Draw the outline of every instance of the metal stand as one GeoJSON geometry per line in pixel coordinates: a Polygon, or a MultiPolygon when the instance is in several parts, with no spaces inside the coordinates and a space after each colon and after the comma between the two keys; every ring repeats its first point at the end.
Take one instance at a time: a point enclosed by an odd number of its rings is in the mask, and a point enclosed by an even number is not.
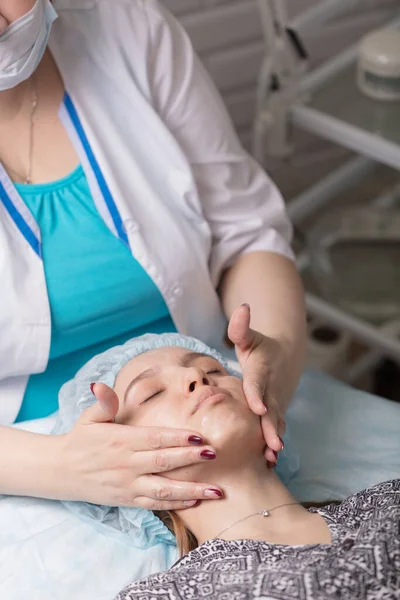
{"type": "MultiPolygon", "coordinates": [[[[400,139],[382,136],[314,107],[305,104],[319,89],[352,65],[356,61],[357,46],[352,46],[311,73],[306,74],[306,59],[300,52],[285,73],[289,83],[285,86],[285,77],[281,81],[284,32],[296,32],[295,39],[302,41],[300,35],[308,30],[319,26],[328,19],[346,10],[362,5],[363,0],[324,0],[289,23],[283,23],[284,11],[276,16],[276,0],[258,0],[263,22],[266,39],[266,53],[258,84],[257,96],[258,100],[254,130],[253,149],[258,160],[263,163],[265,150],[276,149],[270,155],[285,157],[292,148],[288,124],[292,123],[318,136],[350,149],[359,155],[289,202],[288,211],[293,223],[298,225],[317,210],[323,208],[349,186],[354,184],[372,170],[375,162],[387,165],[400,171],[400,139]],[[270,25],[280,18],[278,39],[270,25]],[[265,137],[269,138],[269,144],[265,146],[265,137]]],[[[383,355],[400,360],[400,326],[394,327],[389,323],[379,328],[346,312],[334,305],[308,292],[306,296],[307,307],[310,314],[341,330],[345,330],[371,348],[370,352],[352,365],[345,378],[351,383],[380,360],[383,355]]],[[[400,184],[373,200],[373,204],[380,207],[389,206],[400,199],[400,184]]],[[[307,253],[303,252],[298,258],[297,262],[300,272],[310,264],[307,253]]],[[[400,28],[400,15],[387,26],[400,28]]],[[[400,132],[400,119],[397,126],[400,132]]],[[[294,49],[289,47],[288,52],[294,49]]]]}

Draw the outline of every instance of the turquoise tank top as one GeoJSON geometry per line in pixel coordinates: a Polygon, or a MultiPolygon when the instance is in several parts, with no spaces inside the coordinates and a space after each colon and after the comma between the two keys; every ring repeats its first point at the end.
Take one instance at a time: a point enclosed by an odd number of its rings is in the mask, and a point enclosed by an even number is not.
{"type": "Polygon", "coordinates": [[[159,333],[176,331],[167,306],[159,290],[125,245],[111,233],[95,207],[83,169],[80,165],[72,174],[53,183],[38,185],[16,184],[16,188],[36,220],[41,231],[44,268],[52,319],[51,342],[49,362],[45,372],[30,376],[17,422],[45,417],[57,410],[59,389],[67,381],[93,356],[125,341],[148,332],[159,333]]]}

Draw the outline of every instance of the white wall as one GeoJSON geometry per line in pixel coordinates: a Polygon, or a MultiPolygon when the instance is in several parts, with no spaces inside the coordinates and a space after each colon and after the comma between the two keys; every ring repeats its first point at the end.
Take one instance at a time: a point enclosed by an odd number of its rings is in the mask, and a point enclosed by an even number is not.
{"type": "MultiPolygon", "coordinates": [[[[248,142],[251,123],[253,118],[255,85],[263,50],[263,43],[259,15],[255,0],[162,0],[180,20],[190,35],[195,47],[220,89],[240,135],[244,142],[248,142]]],[[[364,0],[364,8],[350,14],[346,19],[333,24],[322,32],[316,32],[305,42],[314,64],[323,60],[341,49],[343,45],[352,42],[364,32],[385,20],[393,13],[393,6],[398,3],[382,0],[364,0]]],[[[286,0],[289,11],[292,17],[319,0],[286,0]]]]}

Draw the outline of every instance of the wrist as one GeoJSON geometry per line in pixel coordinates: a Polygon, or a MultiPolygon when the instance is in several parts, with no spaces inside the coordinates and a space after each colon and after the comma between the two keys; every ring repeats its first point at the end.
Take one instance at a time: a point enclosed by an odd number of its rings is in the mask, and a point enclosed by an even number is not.
{"type": "Polygon", "coordinates": [[[50,486],[51,498],[58,500],[75,500],[71,493],[72,486],[71,467],[71,461],[67,459],[68,433],[59,435],[51,436],[51,442],[52,456],[47,463],[46,474],[50,486]]]}
{"type": "Polygon", "coordinates": [[[37,467],[32,474],[33,478],[31,482],[32,491],[31,495],[38,497],[55,500],[62,500],[67,499],[67,492],[69,479],[67,470],[63,460],[63,440],[65,436],[41,435],[40,443],[37,444],[37,458],[38,462],[37,467]]]}
{"type": "Polygon", "coordinates": [[[282,413],[285,414],[299,381],[303,367],[304,353],[302,348],[292,340],[283,337],[279,338],[268,338],[270,350],[267,350],[269,357],[269,381],[268,388],[271,395],[277,402],[282,413]]]}
{"type": "Polygon", "coordinates": [[[0,427],[0,492],[8,495],[25,496],[53,499],[62,499],[65,482],[64,475],[60,466],[60,443],[56,436],[52,436],[29,432],[22,430],[5,427],[0,427]]]}

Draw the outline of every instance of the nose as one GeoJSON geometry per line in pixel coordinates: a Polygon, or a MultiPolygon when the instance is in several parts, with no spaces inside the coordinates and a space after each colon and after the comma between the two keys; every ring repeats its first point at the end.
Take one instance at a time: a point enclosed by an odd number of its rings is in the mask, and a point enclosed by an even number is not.
{"type": "Polygon", "coordinates": [[[210,385],[210,381],[207,376],[202,369],[191,367],[188,371],[186,375],[186,384],[185,386],[187,395],[189,395],[200,387],[210,385]]]}

